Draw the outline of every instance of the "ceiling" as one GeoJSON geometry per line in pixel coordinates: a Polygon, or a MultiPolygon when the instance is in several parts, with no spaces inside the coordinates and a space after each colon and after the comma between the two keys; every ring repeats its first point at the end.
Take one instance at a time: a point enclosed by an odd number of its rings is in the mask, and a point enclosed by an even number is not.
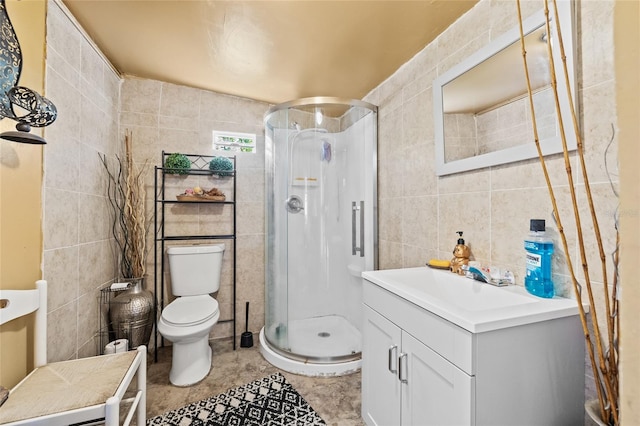
{"type": "Polygon", "coordinates": [[[323,1],[301,0],[292,1],[142,0],[62,0],[81,25],[118,71],[124,75],[152,79],[254,99],[275,104],[299,98],[314,96],[332,96],[360,99],[387,78],[475,4],[478,0],[415,0],[411,1],[379,0],[323,1]]]}

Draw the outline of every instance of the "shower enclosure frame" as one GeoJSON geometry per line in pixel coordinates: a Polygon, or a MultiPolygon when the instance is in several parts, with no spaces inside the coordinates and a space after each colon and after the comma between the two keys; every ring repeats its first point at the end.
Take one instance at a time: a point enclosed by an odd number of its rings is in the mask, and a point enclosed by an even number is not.
{"type": "MultiPolygon", "coordinates": [[[[361,185],[370,205],[366,217],[371,223],[367,225],[368,250],[365,270],[378,269],[377,188],[377,119],[378,107],[365,101],[335,97],[309,97],[286,102],[272,107],[265,114],[264,119],[266,135],[275,137],[275,131],[286,131],[287,155],[292,157],[288,158],[287,180],[292,179],[294,142],[289,142],[292,134],[300,135],[306,131],[315,132],[325,138],[347,132],[357,132],[356,124],[362,127],[360,138],[363,145],[369,144],[370,156],[363,160],[363,174],[370,174],[361,185]],[[326,128],[291,129],[298,123],[290,123],[289,113],[298,108],[298,114],[308,108],[328,108],[342,108],[346,110],[338,117],[339,132],[328,132],[326,128]],[[286,110],[285,128],[281,123],[277,130],[269,122],[276,112],[286,110]],[[355,119],[343,128],[341,119],[351,120],[353,115],[355,119]]],[[[277,212],[284,200],[274,200],[274,194],[277,190],[275,166],[276,161],[275,146],[277,139],[270,144],[265,141],[265,185],[266,189],[265,276],[266,292],[265,296],[266,324],[260,335],[261,352],[273,364],[288,371],[310,375],[335,375],[346,374],[359,370],[361,363],[361,340],[357,343],[358,350],[346,354],[325,356],[319,355],[302,354],[280,347],[270,340],[265,331],[270,324],[269,313],[270,288],[275,285],[272,281],[276,280],[274,261],[269,254],[270,250],[276,252],[271,227],[276,228],[275,224],[269,222],[277,220],[277,212]]],[[[364,207],[359,203],[353,202],[350,210],[352,214],[352,255],[365,257],[364,248],[361,243],[364,239],[364,207]],[[360,242],[357,237],[356,221],[359,221],[360,242]]],[[[359,340],[362,320],[361,316],[355,323],[359,340]]],[[[360,270],[350,271],[360,284],[360,270]]],[[[303,207],[304,201],[293,200],[293,207],[303,207]]],[[[290,277],[287,273],[285,290],[289,293],[290,277]]],[[[284,263],[290,263],[287,244],[284,263]]],[[[289,239],[288,220],[285,220],[286,234],[289,239]]],[[[287,183],[290,188],[285,192],[291,192],[292,183],[287,183]]],[[[285,307],[290,310],[288,298],[285,307]]],[[[345,145],[350,142],[346,139],[341,143],[345,145]]],[[[331,159],[331,143],[328,155],[331,159]]],[[[346,171],[340,177],[345,180],[346,171]]],[[[357,304],[361,305],[361,298],[357,304]]],[[[335,177],[337,183],[339,178],[335,177]]]]}

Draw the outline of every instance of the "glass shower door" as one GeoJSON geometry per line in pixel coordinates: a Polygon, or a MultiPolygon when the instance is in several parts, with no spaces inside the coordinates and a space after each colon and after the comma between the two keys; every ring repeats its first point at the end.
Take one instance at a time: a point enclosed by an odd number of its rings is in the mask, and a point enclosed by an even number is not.
{"type": "Polygon", "coordinates": [[[359,360],[361,347],[362,290],[360,272],[375,268],[377,254],[375,214],[376,191],[375,160],[376,115],[374,109],[350,105],[341,105],[341,112],[334,117],[325,116],[321,127],[314,120],[319,112],[328,110],[325,104],[275,110],[265,118],[267,142],[267,232],[266,321],[264,333],[269,349],[285,357],[305,363],[333,364],[359,360]]]}

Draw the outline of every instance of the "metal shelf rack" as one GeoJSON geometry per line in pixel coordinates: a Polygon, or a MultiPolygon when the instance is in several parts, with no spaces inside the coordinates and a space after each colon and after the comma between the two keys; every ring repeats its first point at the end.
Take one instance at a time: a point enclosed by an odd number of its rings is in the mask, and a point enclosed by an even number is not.
{"type": "MultiPolygon", "coordinates": [[[[166,199],[166,179],[175,174],[175,169],[169,169],[162,166],[155,166],[154,183],[154,192],[155,196],[154,209],[154,286],[155,310],[159,316],[165,304],[165,241],[213,240],[229,240],[233,241],[232,260],[232,318],[219,320],[218,323],[233,322],[233,347],[235,351],[237,334],[236,329],[236,231],[236,156],[227,157],[233,164],[233,171],[224,171],[224,178],[232,178],[232,195],[231,200],[217,201],[208,200],[198,201],[183,201],[171,199],[166,199]],[[191,204],[196,205],[205,204],[232,205],[232,234],[201,235],[166,235],[165,224],[166,207],[173,204],[191,204]],[[161,292],[158,299],[158,288],[161,292]]],[[[209,170],[209,163],[215,156],[192,154],[185,154],[191,162],[191,169],[182,170],[182,175],[218,175],[215,171],[209,170]]],[[[158,336],[157,326],[154,330],[154,362],[157,362],[158,336]]],[[[173,153],[162,151],[161,165],[165,165],[165,159],[173,153]]],[[[160,345],[164,345],[163,338],[160,345]]]]}

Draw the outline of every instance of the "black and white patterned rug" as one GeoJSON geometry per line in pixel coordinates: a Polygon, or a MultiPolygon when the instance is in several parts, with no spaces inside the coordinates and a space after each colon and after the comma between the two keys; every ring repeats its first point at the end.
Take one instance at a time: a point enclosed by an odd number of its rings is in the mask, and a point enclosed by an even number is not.
{"type": "Polygon", "coordinates": [[[224,393],[207,399],[202,400],[152,418],[148,419],[147,425],[201,426],[258,426],[267,425],[272,426],[293,425],[297,426],[310,425],[326,425],[323,420],[285,378],[281,373],[276,373],[239,387],[231,389],[224,393]]]}

